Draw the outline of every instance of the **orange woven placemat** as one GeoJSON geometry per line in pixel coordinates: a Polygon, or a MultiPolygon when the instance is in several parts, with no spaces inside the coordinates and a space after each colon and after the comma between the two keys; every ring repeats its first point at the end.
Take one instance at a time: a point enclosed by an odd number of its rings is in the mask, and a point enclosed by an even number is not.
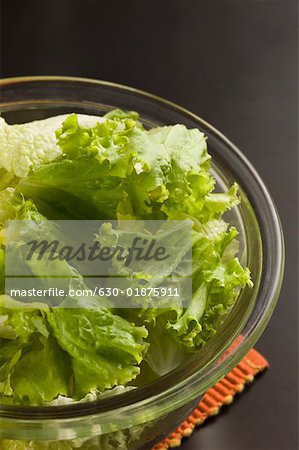
{"type": "Polygon", "coordinates": [[[210,417],[217,415],[220,411],[222,406],[232,403],[235,395],[243,391],[246,383],[251,383],[256,375],[269,367],[268,361],[259,353],[253,348],[238,365],[222,379],[206,392],[198,405],[189,417],[172,433],[159,443],[154,446],[151,450],[165,450],[171,448],[176,448],[180,446],[182,439],[191,436],[195,428],[199,426],[210,417]]]}

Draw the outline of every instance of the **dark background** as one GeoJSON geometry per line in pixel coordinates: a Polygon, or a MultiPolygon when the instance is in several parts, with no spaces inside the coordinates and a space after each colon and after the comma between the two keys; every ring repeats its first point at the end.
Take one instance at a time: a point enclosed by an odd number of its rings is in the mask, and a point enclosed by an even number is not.
{"type": "Polygon", "coordinates": [[[271,369],[254,383],[235,403],[183,444],[183,449],[229,450],[290,450],[297,449],[297,334],[296,249],[297,238],[296,209],[297,205],[296,166],[296,97],[297,2],[285,0],[231,0],[223,1],[161,0],[157,1],[141,0],[1,0],[1,77],[25,75],[68,75],[98,78],[127,84],[162,96],[181,104],[209,121],[226,134],[239,146],[257,168],[270,190],[277,204],[285,231],[287,260],[284,283],[279,303],[270,325],[256,347],[271,361],[271,369]]]}

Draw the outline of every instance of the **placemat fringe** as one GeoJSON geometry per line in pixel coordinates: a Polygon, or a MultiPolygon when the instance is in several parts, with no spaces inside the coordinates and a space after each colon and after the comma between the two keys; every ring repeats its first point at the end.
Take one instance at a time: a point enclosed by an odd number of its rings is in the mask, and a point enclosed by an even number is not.
{"type": "Polygon", "coordinates": [[[210,417],[219,414],[223,405],[228,405],[232,403],[235,395],[242,392],[246,384],[253,382],[256,375],[269,367],[269,363],[260,353],[253,349],[251,349],[244,359],[230,372],[222,379],[206,392],[196,408],[188,418],[177,429],[161,442],[155,445],[151,450],[165,450],[180,447],[183,438],[187,438],[191,436],[195,428],[201,425],[210,417]]]}

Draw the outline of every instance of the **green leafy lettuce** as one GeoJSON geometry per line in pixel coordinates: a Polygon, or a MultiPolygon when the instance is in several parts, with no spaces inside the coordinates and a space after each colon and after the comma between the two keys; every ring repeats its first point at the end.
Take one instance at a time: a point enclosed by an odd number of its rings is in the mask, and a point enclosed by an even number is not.
{"type": "MultiPolygon", "coordinates": [[[[145,130],[136,113],[116,110],[109,113],[103,118],[90,118],[73,114],[20,125],[8,125],[0,118],[0,293],[4,294],[4,271],[5,219],[31,219],[38,224],[37,233],[45,233],[47,219],[128,219],[147,220],[188,219],[192,221],[192,298],[187,307],[147,308],[143,304],[136,308],[115,310],[106,305],[87,309],[78,301],[78,308],[50,308],[42,305],[10,307],[13,300],[2,297],[0,307],[0,400],[8,403],[47,404],[63,395],[78,400],[91,392],[99,393],[120,385],[142,385],[158,375],[163,375],[187,359],[189,354],[198,350],[216,333],[234,304],[241,288],[252,285],[249,270],[241,265],[238,259],[237,230],[224,221],[223,214],[240,203],[239,189],[236,183],[226,192],[217,192],[215,180],[210,171],[210,157],[205,136],[197,129],[187,129],[183,124],[145,130]]],[[[100,240],[114,239],[118,242],[126,240],[125,232],[112,236],[108,226],[96,237],[100,240]]],[[[70,271],[73,277],[73,268],[61,265],[61,272],[70,271]]],[[[16,252],[21,250],[22,235],[16,242],[16,252]]],[[[178,251],[177,268],[183,254],[178,251]]],[[[29,268],[34,273],[34,260],[29,268]]],[[[81,283],[80,273],[74,277],[81,283]]]]}

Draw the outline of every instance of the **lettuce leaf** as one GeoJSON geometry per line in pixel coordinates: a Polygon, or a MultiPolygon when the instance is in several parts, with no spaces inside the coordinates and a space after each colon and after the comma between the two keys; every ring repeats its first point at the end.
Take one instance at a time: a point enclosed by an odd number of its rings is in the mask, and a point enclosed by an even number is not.
{"type": "MultiPolygon", "coordinates": [[[[55,130],[61,126],[62,122],[66,119],[67,115],[64,115],[47,118],[49,119],[39,120],[23,124],[8,125],[1,116],[0,118],[0,169],[5,169],[9,176],[24,177],[29,173],[30,169],[53,160],[60,155],[61,151],[56,141],[55,130]]],[[[83,124],[88,124],[91,126],[103,119],[94,116],[78,115],[79,121],[83,124]]]]}
{"type": "Polygon", "coordinates": [[[0,394],[2,401],[8,403],[42,405],[50,402],[59,396],[64,396],[79,400],[93,390],[101,391],[112,388],[117,385],[125,385],[140,373],[139,365],[148,346],[144,341],[148,333],[144,327],[138,327],[104,308],[95,310],[89,309],[63,307],[51,310],[44,304],[24,304],[3,295],[0,299],[0,363],[0,394]]]}
{"type": "Polygon", "coordinates": [[[20,181],[16,188],[16,192],[22,194],[25,198],[33,200],[39,211],[49,219],[106,219],[115,217],[115,211],[124,194],[122,190],[120,177],[108,176],[109,171],[109,167],[106,162],[100,163],[97,159],[86,156],[73,160],[63,160],[58,162],[54,162],[41,167],[28,177],[20,181]]]}
{"type": "Polygon", "coordinates": [[[103,308],[99,310],[83,309],[74,309],[58,308],[48,313],[48,321],[59,344],[70,355],[73,372],[74,384],[73,398],[78,399],[95,389],[100,391],[121,384],[125,384],[133,379],[138,375],[140,370],[137,364],[141,364],[147,345],[142,341],[148,334],[144,327],[138,327],[115,315],[109,310],[103,308]]]}
{"type": "Polygon", "coordinates": [[[54,338],[50,336],[45,318],[46,305],[32,304],[25,305],[5,296],[0,296],[0,316],[2,320],[0,328],[0,393],[4,402],[21,404],[42,405],[53,398],[60,394],[67,394],[68,366],[67,360],[54,338]]]}
{"type": "Polygon", "coordinates": [[[13,394],[14,403],[36,405],[43,405],[60,395],[68,395],[69,391],[68,383],[71,381],[71,371],[68,359],[54,338],[50,336],[41,340],[31,347],[30,351],[25,352],[14,368],[10,378],[11,387],[13,394]]]}

